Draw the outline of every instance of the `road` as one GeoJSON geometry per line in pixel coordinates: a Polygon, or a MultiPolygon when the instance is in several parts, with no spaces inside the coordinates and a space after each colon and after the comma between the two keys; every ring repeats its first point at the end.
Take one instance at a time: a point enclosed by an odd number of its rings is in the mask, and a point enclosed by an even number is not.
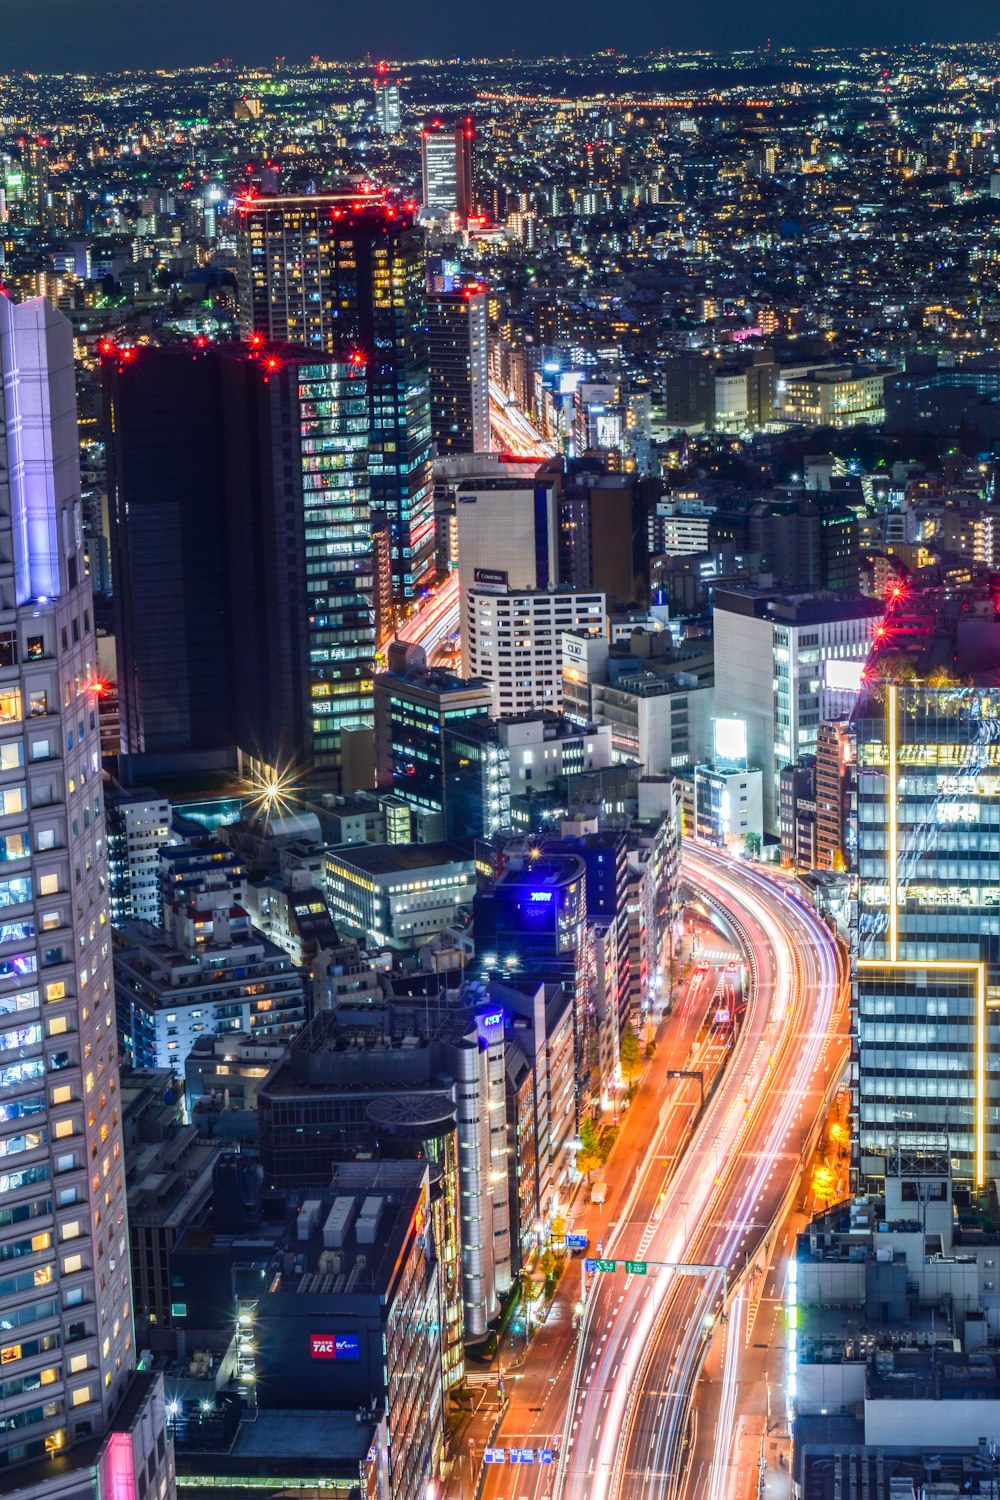
{"type": "Polygon", "coordinates": [[[458,575],[455,571],[423,598],[416,612],[400,625],[396,638],[405,642],[422,646],[430,663],[436,653],[446,645],[459,626],[459,598],[458,575]]]}
{"type": "Polygon", "coordinates": [[[542,439],[527,416],[495,381],[490,381],[489,389],[490,401],[490,423],[495,446],[499,452],[522,458],[538,457],[542,459],[553,456],[556,450],[553,445],[542,439]]]}
{"type": "MultiPolygon", "coordinates": [[[[666,1500],[676,1494],[682,1477],[690,1405],[708,1337],[722,1309],[724,1289],[766,1249],[766,1233],[795,1175],[827,1083],[839,1073],[847,1024],[846,994],[837,949],[817,915],[761,871],[689,845],[682,856],[685,878],[707,905],[721,911],[739,933],[748,966],[755,973],[743,1026],[729,1068],[698,1124],[693,1140],[664,1188],[648,1170],[605,1248],[605,1257],[725,1267],[703,1275],[601,1273],[591,1279],[573,1378],[574,1389],[554,1483],[539,1473],[509,1486],[512,1500],[554,1493],[562,1500],[666,1500]]],[[[738,1390],[723,1377],[716,1448],[726,1448],[737,1417],[738,1390]]],[[[745,1339],[757,1313],[751,1289],[742,1291],[729,1306],[730,1336],[745,1339]]],[[[699,1494],[715,1500],[724,1493],[714,1473],[699,1494]]]]}
{"type": "MultiPolygon", "coordinates": [[[[722,968],[731,951],[719,938],[714,941],[719,964],[698,963],[678,997],[673,1015],[658,1028],[657,1052],[630,1110],[625,1116],[607,1170],[608,1200],[603,1206],[588,1204],[582,1192],[567,1216],[567,1231],[588,1234],[592,1249],[610,1236],[637,1179],[655,1214],[664,1176],[680,1153],[698,1107],[699,1089],[692,1080],[666,1078],[667,1069],[680,1065],[703,1069],[708,1078],[721,1060],[726,1038],[722,1030],[703,1023],[714,1011],[714,996],[722,968]],[[650,1139],[658,1137],[657,1157],[650,1156],[650,1139]]],[[[580,1260],[570,1260],[544,1325],[536,1333],[526,1358],[520,1338],[503,1348],[509,1406],[495,1444],[506,1448],[545,1448],[558,1443],[570,1393],[576,1344],[575,1315],[580,1292],[580,1260]]],[[[487,1500],[514,1500],[534,1489],[529,1472],[506,1465],[486,1468],[484,1494],[487,1500]]],[[[470,1497],[468,1435],[464,1432],[458,1446],[463,1456],[458,1477],[448,1490],[449,1495],[470,1497]]],[[[477,1471],[487,1430],[497,1411],[494,1385],[489,1413],[475,1425],[472,1450],[477,1471]]],[[[536,1474],[536,1485],[552,1473],[536,1474]]]]}

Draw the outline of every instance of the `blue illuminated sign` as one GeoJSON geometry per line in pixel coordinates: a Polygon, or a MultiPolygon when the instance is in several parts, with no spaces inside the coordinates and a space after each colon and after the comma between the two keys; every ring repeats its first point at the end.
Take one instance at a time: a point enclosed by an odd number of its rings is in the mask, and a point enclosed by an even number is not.
{"type": "Polygon", "coordinates": [[[530,898],[533,903],[549,903],[552,899],[552,891],[532,891],[530,898]]]}
{"type": "Polygon", "coordinates": [[[503,1024],[503,1011],[485,1014],[478,1017],[479,1024],[484,1028],[503,1024]]]}

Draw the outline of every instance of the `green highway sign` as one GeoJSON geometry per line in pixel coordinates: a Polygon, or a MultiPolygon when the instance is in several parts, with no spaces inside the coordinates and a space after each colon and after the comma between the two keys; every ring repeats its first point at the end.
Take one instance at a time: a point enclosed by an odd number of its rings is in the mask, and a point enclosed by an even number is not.
{"type": "Polygon", "coordinates": [[[647,1275],[647,1262],[626,1260],[625,1265],[626,1273],[634,1275],[647,1275]]]}
{"type": "Polygon", "coordinates": [[[596,1263],[598,1272],[609,1273],[614,1273],[617,1267],[617,1262],[614,1260],[598,1259],[596,1263]]]}

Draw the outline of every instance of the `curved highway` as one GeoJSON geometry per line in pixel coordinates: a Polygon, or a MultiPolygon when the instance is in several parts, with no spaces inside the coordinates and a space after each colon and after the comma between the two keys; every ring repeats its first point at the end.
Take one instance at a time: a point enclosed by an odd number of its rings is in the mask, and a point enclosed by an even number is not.
{"type": "MultiPolygon", "coordinates": [[[[623,1270],[591,1277],[555,1487],[560,1500],[671,1500],[681,1478],[690,1405],[709,1335],[736,1280],[757,1252],[798,1171],[805,1141],[845,1057],[847,1032],[846,977],[838,950],[826,926],[792,891],[760,871],[697,845],[684,846],[683,877],[738,942],[751,976],[746,1016],[728,1070],[706,1108],[684,1157],[658,1194],[662,1210],[650,1217],[647,1200],[621,1218],[604,1254],[619,1261],[701,1264],[721,1268],[687,1275],[649,1264],[649,1274],[626,1276],[623,1270]]],[[[744,1318],[747,1295],[740,1293],[733,1322],[744,1318]]]]}

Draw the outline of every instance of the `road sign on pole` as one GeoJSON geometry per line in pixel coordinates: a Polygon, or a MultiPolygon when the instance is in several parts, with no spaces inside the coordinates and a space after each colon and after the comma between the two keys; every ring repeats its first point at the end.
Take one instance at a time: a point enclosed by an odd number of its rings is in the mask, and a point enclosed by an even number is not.
{"type": "Polygon", "coordinates": [[[647,1275],[647,1262],[643,1261],[634,1261],[626,1260],[625,1267],[627,1273],[633,1275],[647,1275]]]}

